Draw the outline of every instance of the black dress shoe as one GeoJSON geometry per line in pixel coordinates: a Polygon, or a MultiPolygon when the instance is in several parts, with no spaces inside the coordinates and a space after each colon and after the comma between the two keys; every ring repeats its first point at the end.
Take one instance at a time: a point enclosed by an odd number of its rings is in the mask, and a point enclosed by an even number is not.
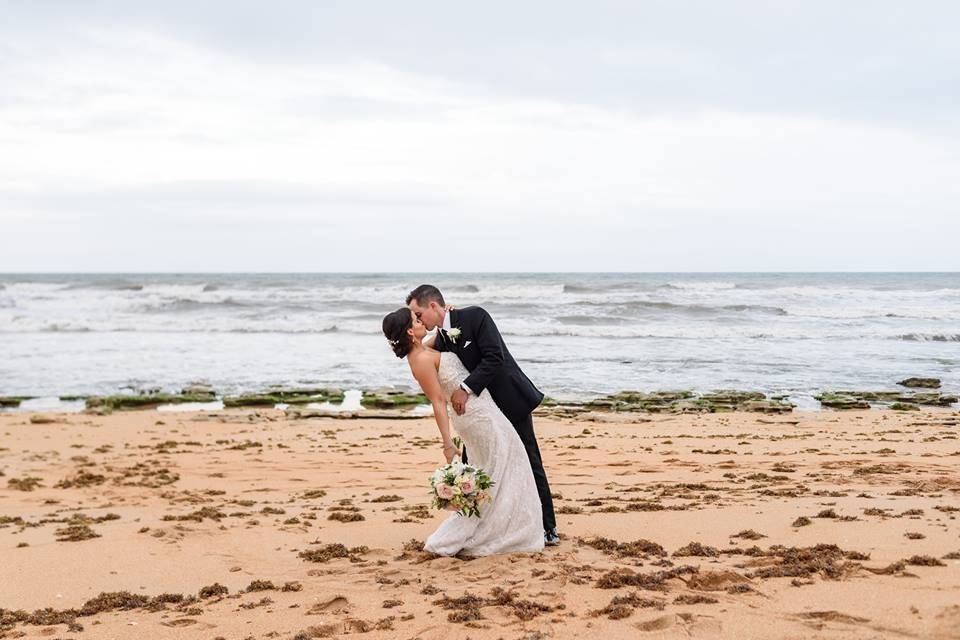
{"type": "Polygon", "coordinates": [[[545,546],[556,546],[560,544],[560,538],[555,528],[545,531],[544,536],[545,546]]]}

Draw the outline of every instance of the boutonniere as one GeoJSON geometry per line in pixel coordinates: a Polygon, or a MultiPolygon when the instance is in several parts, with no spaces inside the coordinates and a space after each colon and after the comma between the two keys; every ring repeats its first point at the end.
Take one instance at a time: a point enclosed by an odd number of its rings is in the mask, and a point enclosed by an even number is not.
{"type": "Polygon", "coordinates": [[[454,327],[449,330],[447,334],[451,341],[455,344],[460,336],[462,331],[458,328],[454,327]]]}

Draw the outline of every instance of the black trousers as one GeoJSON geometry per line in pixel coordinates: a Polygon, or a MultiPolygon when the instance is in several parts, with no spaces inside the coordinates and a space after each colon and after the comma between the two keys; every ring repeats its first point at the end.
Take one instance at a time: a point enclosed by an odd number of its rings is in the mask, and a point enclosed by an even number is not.
{"type": "MultiPolygon", "coordinates": [[[[542,508],[542,517],[544,530],[548,531],[556,528],[556,521],[550,488],[543,466],[540,452],[533,428],[532,414],[517,422],[512,423],[525,447],[536,484],[542,508]]],[[[465,446],[462,452],[462,461],[467,464],[467,452],[465,446]]]]}

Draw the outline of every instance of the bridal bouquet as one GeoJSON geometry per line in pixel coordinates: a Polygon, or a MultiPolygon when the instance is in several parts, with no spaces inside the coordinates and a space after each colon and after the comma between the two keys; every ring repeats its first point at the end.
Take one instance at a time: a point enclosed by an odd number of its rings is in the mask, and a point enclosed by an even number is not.
{"type": "Polygon", "coordinates": [[[430,479],[433,498],[433,507],[439,509],[447,509],[452,508],[462,515],[480,517],[480,505],[487,501],[491,498],[489,489],[494,483],[489,476],[483,470],[464,463],[455,458],[453,462],[437,469],[430,479]]]}

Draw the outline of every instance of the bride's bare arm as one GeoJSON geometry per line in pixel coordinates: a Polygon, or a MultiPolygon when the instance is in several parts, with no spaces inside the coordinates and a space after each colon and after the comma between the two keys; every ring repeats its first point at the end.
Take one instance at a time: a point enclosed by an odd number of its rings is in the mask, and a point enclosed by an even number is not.
{"type": "Polygon", "coordinates": [[[447,409],[447,401],[440,384],[434,359],[428,352],[409,361],[413,374],[433,408],[435,418],[442,438],[444,455],[449,464],[456,455],[457,449],[453,441],[450,428],[449,415],[447,409]]]}

